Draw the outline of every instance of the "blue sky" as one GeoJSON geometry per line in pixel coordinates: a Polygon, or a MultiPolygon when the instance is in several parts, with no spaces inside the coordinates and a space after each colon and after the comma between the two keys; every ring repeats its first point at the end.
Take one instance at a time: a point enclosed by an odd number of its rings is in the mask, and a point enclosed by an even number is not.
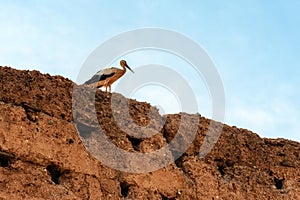
{"type": "MultiPolygon", "coordinates": [[[[226,123],[251,130],[263,137],[280,137],[300,141],[300,91],[298,87],[300,83],[300,17],[299,13],[300,2],[296,0],[263,1],[259,0],[231,1],[171,1],[154,0],[150,1],[62,1],[48,0],[24,1],[20,0],[10,1],[2,0],[0,4],[0,41],[1,45],[0,54],[0,65],[7,65],[19,69],[36,69],[44,73],[57,74],[65,76],[75,81],[82,65],[90,53],[107,39],[122,32],[145,27],[157,27],[173,30],[188,36],[204,48],[215,64],[223,81],[226,98],[226,123]]],[[[152,92],[139,91],[139,96],[145,96],[145,100],[157,99],[145,95],[158,96],[152,92]]],[[[164,107],[164,102],[151,102],[157,106],[164,107]]],[[[198,111],[209,117],[208,110],[198,111]]],[[[172,107],[168,107],[163,110],[172,112],[172,107]]],[[[160,96],[167,93],[158,92],[160,96]]],[[[166,95],[165,99],[172,98],[166,95]]]]}

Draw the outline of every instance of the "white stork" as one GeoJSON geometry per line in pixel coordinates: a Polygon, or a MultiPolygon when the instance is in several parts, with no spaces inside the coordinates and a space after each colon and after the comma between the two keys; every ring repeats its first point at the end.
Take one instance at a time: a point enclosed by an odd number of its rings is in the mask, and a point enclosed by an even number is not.
{"type": "Polygon", "coordinates": [[[90,86],[99,88],[104,86],[105,88],[106,93],[108,87],[110,93],[111,91],[111,85],[117,80],[125,74],[127,67],[131,72],[135,73],[134,72],[127,64],[125,60],[121,60],[120,62],[120,66],[123,68],[121,69],[113,67],[104,69],[99,71],[90,79],[83,84],[91,85],[90,86]]]}

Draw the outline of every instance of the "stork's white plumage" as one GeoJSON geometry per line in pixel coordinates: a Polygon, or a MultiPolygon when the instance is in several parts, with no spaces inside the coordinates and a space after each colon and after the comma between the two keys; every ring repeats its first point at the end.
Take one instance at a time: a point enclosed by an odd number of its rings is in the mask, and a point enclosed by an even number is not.
{"type": "Polygon", "coordinates": [[[131,72],[135,73],[134,72],[127,64],[125,60],[121,60],[120,62],[120,66],[123,68],[121,69],[113,67],[104,69],[99,71],[90,79],[83,84],[91,85],[91,86],[99,88],[104,86],[106,88],[105,91],[106,91],[106,93],[108,88],[110,93],[111,91],[111,85],[117,80],[125,74],[127,67],[131,72]]]}

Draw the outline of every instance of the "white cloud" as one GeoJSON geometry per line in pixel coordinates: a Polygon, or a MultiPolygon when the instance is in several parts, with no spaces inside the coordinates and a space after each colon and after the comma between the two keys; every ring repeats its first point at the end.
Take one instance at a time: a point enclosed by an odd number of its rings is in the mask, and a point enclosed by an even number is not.
{"type": "Polygon", "coordinates": [[[177,113],[181,111],[182,111],[181,105],[179,100],[177,96],[170,91],[165,88],[158,85],[147,85],[145,86],[138,89],[140,90],[135,91],[131,98],[136,99],[140,101],[144,101],[149,102],[154,106],[158,107],[159,108],[160,114],[164,114],[177,113]]]}
{"type": "Polygon", "coordinates": [[[300,141],[300,126],[298,121],[300,114],[298,110],[292,105],[290,101],[280,97],[276,97],[269,102],[266,97],[266,102],[260,102],[260,104],[248,102],[242,102],[242,100],[236,100],[230,103],[227,110],[226,117],[226,122],[231,125],[235,125],[239,127],[248,129],[257,133],[261,136],[264,137],[276,138],[280,137],[300,141]]]}
{"type": "Polygon", "coordinates": [[[19,5],[11,3],[6,5],[1,5],[0,20],[1,18],[0,25],[2,31],[0,33],[0,42],[2,47],[0,50],[0,64],[14,67],[20,69],[35,69],[45,73],[57,74],[74,79],[81,64],[90,50],[86,47],[80,47],[76,42],[77,30],[66,22],[64,18],[59,13],[54,11],[52,7],[48,7],[44,5],[29,6],[25,5],[19,5]]]}

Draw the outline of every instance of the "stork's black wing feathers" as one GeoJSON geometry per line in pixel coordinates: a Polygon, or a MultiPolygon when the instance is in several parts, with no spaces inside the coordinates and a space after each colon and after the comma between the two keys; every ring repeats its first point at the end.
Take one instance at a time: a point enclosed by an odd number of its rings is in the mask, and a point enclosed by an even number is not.
{"type": "Polygon", "coordinates": [[[96,82],[104,80],[108,78],[109,77],[113,76],[115,73],[116,72],[113,72],[109,74],[104,74],[98,75],[100,74],[95,74],[92,78],[85,82],[84,84],[89,84],[96,83],[96,82]]]}

